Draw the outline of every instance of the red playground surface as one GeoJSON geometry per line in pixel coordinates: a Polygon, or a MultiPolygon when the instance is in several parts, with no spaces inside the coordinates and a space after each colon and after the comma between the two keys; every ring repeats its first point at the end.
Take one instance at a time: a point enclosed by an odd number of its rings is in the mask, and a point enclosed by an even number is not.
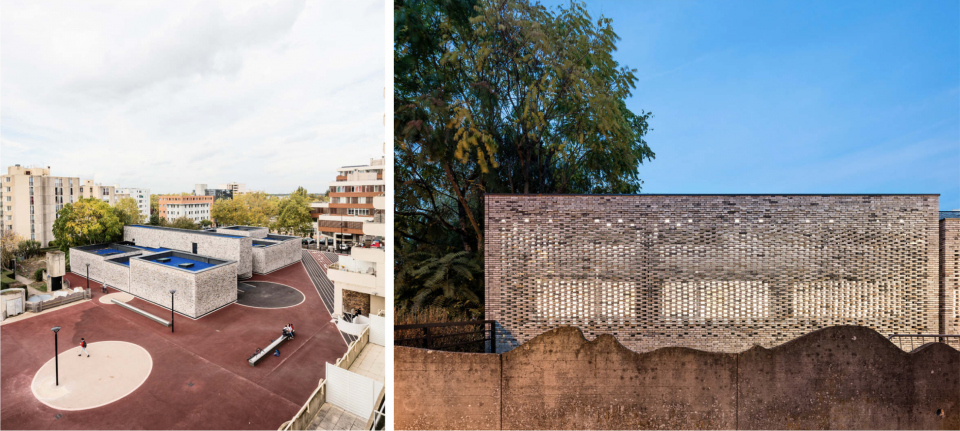
{"type": "MultiPolygon", "coordinates": [[[[144,317],[115,305],[99,303],[100,285],[91,281],[92,300],[0,326],[0,425],[4,429],[276,429],[295,414],[325,375],[324,362],[333,363],[346,352],[347,347],[302,265],[297,263],[268,275],[255,275],[250,281],[270,281],[291,286],[301,291],[307,299],[299,305],[290,308],[264,309],[232,304],[197,320],[176,315],[175,332],[144,317]],[[60,353],[79,345],[81,336],[89,343],[114,340],[136,343],[152,355],[153,369],[146,381],[130,395],[102,407],[77,411],[59,411],[38,401],[32,393],[31,383],[37,371],[54,356],[53,326],[62,326],[58,338],[60,353]],[[296,326],[296,338],[280,346],[281,357],[267,356],[254,367],[248,366],[247,359],[257,347],[264,347],[280,335],[282,327],[289,322],[296,326]]],[[[169,310],[136,298],[127,303],[169,320],[169,310]]],[[[86,286],[85,278],[67,274],[72,286],[86,286]]],[[[98,367],[97,352],[91,349],[90,367],[98,367]]]]}

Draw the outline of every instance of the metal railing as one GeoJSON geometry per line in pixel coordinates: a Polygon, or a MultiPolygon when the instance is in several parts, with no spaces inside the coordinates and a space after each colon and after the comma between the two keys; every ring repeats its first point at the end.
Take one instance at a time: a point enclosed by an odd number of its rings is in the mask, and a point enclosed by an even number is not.
{"type": "Polygon", "coordinates": [[[496,344],[496,320],[479,320],[473,321],[401,325],[394,325],[395,336],[394,345],[399,346],[415,347],[438,350],[469,352],[497,353],[496,344]],[[474,331],[456,331],[461,327],[474,327],[474,331]],[[423,335],[416,336],[419,333],[423,335]]]}
{"type": "Polygon", "coordinates": [[[943,343],[960,350],[960,335],[956,334],[891,334],[888,338],[891,342],[895,342],[900,349],[911,352],[917,348],[927,344],[936,342],[943,343]],[[904,346],[904,339],[909,338],[910,346],[908,351],[904,346]],[[928,339],[934,339],[928,341],[928,339]]]}

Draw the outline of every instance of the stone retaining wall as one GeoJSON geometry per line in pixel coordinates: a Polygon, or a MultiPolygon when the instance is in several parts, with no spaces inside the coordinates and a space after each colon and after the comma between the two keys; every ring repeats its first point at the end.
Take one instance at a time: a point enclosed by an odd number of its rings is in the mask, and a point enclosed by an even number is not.
{"type": "Polygon", "coordinates": [[[866,327],[841,326],[822,329],[769,350],[758,346],[740,353],[715,353],[675,347],[640,353],[632,352],[608,334],[587,342],[580,330],[569,326],[551,330],[505,354],[450,353],[395,346],[395,429],[918,429],[960,429],[960,352],[943,344],[930,344],[911,353],[903,352],[878,333],[866,327]]]}

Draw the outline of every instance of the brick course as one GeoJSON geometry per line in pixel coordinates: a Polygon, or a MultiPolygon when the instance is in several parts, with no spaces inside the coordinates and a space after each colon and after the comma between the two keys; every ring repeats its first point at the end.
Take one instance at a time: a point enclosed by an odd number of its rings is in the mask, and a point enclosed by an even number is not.
{"type": "Polygon", "coordinates": [[[940,257],[940,269],[939,273],[941,305],[940,316],[940,334],[960,334],[960,218],[946,218],[939,221],[940,257]]]}
{"type": "Polygon", "coordinates": [[[669,346],[685,346],[707,351],[738,352],[757,344],[769,348],[818,329],[835,325],[863,325],[883,333],[933,333],[939,329],[938,195],[503,195],[485,195],[486,318],[499,321],[499,351],[506,351],[551,328],[569,324],[581,328],[590,339],[608,333],[636,352],[669,346]]]}

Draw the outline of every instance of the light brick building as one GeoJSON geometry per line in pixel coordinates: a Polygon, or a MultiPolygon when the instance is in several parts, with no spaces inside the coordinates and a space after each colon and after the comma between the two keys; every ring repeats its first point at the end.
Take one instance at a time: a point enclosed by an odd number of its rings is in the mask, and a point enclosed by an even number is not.
{"type": "Polygon", "coordinates": [[[938,222],[938,195],[487,195],[485,201],[486,318],[499,321],[499,351],[506,351],[551,328],[563,325],[579,326],[589,338],[609,333],[637,352],[668,346],[683,346],[712,351],[738,352],[757,345],[772,347],[814,330],[833,325],[863,325],[883,333],[939,333],[941,308],[939,274],[957,280],[949,265],[939,268],[941,238],[949,244],[957,239],[952,220],[938,222]]]}
{"type": "Polygon", "coordinates": [[[333,237],[339,242],[353,243],[364,234],[364,222],[373,222],[378,213],[382,214],[383,209],[374,208],[374,198],[385,194],[385,182],[383,178],[384,158],[372,159],[368,165],[348,166],[340,167],[335,181],[330,183],[329,193],[330,201],[327,205],[319,205],[312,208],[312,215],[317,221],[316,230],[323,235],[333,237]]]}

